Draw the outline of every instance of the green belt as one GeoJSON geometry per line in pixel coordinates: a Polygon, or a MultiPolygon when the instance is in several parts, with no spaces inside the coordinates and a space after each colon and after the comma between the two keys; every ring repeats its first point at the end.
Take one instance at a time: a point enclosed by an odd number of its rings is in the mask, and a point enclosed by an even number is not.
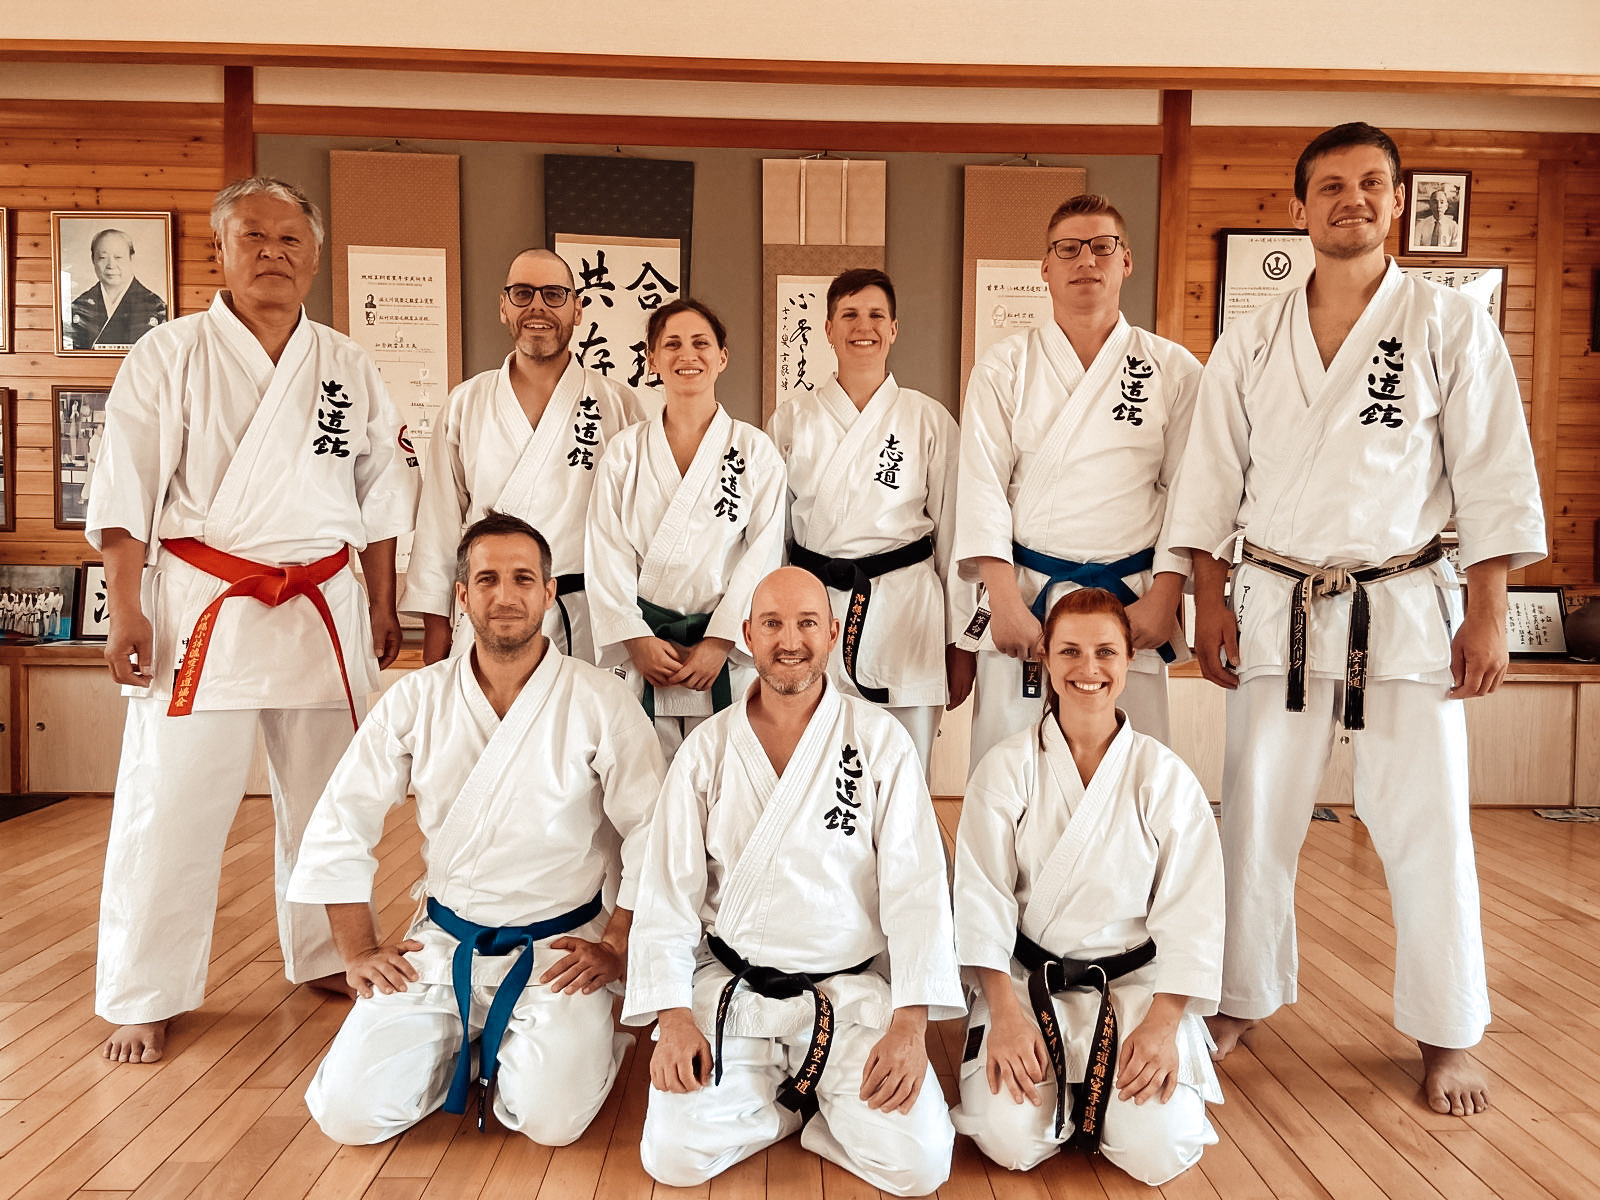
{"type": "MultiPolygon", "coordinates": [[[[704,639],[712,617],[712,613],[684,614],[659,606],[640,597],[636,599],[641,613],[654,636],[685,646],[696,645],[704,639]]],[[[710,690],[714,711],[720,711],[732,705],[731,680],[726,659],[710,690]]],[[[646,714],[653,719],[655,715],[654,687],[646,680],[643,687],[642,704],[646,714]]]]}

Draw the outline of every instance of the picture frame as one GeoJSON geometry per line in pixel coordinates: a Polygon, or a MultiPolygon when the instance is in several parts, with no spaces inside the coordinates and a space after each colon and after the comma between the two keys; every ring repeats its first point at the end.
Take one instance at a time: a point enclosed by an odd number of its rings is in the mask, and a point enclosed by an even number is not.
{"type": "Polygon", "coordinates": [[[1231,323],[1308,280],[1315,266],[1314,252],[1307,231],[1289,228],[1225,228],[1217,231],[1219,255],[1215,336],[1219,337],[1231,323]]]}
{"type": "Polygon", "coordinates": [[[1510,585],[1507,589],[1508,601],[1506,624],[1508,651],[1512,659],[1565,659],[1567,655],[1564,627],[1565,607],[1563,589],[1559,586],[1510,585]]]}
{"type": "Polygon", "coordinates": [[[1400,251],[1402,255],[1459,257],[1467,255],[1471,172],[1463,169],[1436,168],[1424,169],[1404,169],[1405,201],[1400,233],[1400,251]],[[1436,204],[1442,212],[1435,212],[1436,204]]]}
{"type": "Polygon", "coordinates": [[[72,635],[75,640],[94,641],[106,641],[110,628],[105,570],[103,560],[85,560],[82,564],[72,622],[72,635]]]}
{"type": "Polygon", "coordinates": [[[11,276],[12,272],[10,244],[9,210],[0,206],[0,353],[11,352],[12,307],[11,276]]]}
{"type": "Polygon", "coordinates": [[[1479,301],[1487,310],[1503,333],[1505,325],[1505,295],[1508,267],[1504,264],[1462,263],[1457,264],[1409,263],[1398,263],[1403,272],[1461,292],[1479,301]]]}
{"type": "Polygon", "coordinates": [[[69,640],[76,603],[80,567],[74,563],[64,565],[0,564],[0,643],[14,644],[69,640]]]}
{"type": "Polygon", "coordinates": [[[15,531],[16,486],[15,389],[0,388],[0,532],[15,531]]]}
{"type": "Polygon", "coordinates": [[[55,353],[59,356],[123,357],[141,336],[175,316],[173,215],[165,212],[55,212],[51,213],[55,319],[55,353]]]}
{"type": "Polygon", "coordinates": [[[52,389],[54,432],[54,525],[62,529],[81,529],[85,527],[87,490],[105,421],[105,407],[110,389],[93,385],[54,385],[52,389]]]}

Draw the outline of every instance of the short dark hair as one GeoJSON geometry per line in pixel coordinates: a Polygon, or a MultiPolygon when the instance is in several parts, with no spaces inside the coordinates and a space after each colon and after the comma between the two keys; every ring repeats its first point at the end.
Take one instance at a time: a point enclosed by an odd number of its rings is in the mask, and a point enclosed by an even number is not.
{"type": "Polygon", "coordinates": [[[893,283],[885,272],[875,268],[852,268],[837,275],[830,284],[827,294],[826,313],[828,319],[833,319],[839,302],[870,287],[878,287],[884,292],[888,302],[890,320],[896,319],[896,297],[893,283]]]}
{"type": "Polygon", "coordinates": [[[477,541],[489,536],[520,535],[532,538],[539,550],[541,577],[547,584],[552,576],[552,556],[548,542],[540,532],[521,518],[495,510],[491,510],[465,530],[458,545],[455,581],[464,584],[468,581],[470,549],[477,541]]]}
{"type": "Polygon", "coordinates": [[[1307,145],[1297,160],[1294,179],[1294,194],[1302,204],[1306,201],[1311,172],[1317,159],[1329,153],[1357,146],[1373,146],[1379,148],[1387,157],[1391,173],[1391,183],[1397,186],[1401,181],[1401,163],[1397,145],[1385,131],[1364,122],[1349,122],[1324,131],[1307,145]]]}
{"type": "Polygon", "coordinates": [[[1059,222],[1070,217],[1108,215],[1115,221],[1123,246],[1127,247],[1127,231],[1125,219],[1118,209],[1103,194],[1085,192],[1071,197],[1058,205],[1047,222],[1045,231],[1047,241],[1050,233],[1059,222]]]}
{"type": "Polygon", "coordinates": [[[726,331],[722,322],[709,306],[698,300],[688,297],[683,297],[653,309],[647,323],[646,338],[646,348],[653,351],[664,330],[666,324],[673,316],[687,312],[699,315],[711,326],[718,348],[726,348],[726,331]]]}

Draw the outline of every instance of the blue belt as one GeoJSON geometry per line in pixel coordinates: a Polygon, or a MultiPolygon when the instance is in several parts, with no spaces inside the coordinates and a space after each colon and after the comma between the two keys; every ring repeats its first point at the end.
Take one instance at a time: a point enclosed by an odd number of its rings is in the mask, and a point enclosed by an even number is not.
{"type": "Polygon", "coordinates": [[[523,950],[500,984],[491,1003],[481,1032],[479,1073],[484,1086],[479,1102],[478,1125],[482,1130],[498,1066],[498,1049],[517,1001],[532,976],[535,943],[563,934],[587,923],[602,911],[601,895],[597,892],[592,900],[560,916],[523,926],[489,927],[470,922],[430,896],[427,901],[427,914],[439,927],[459,941],[452,960],[452,983],[462,1023],[462,1041],[453,1081],[442,1109],[448,1113],[464,1114],[471,1082],[470,1023],[473,956],[477,955],[501,956],[523,950]]]}
{"type": "MultiPolygon", "coordinates": [[[[1045,605],[1051,588],[1063,582],[1072,582],[1086,588],[1101,588],[1112,593],[1126,606],[1140,598],[1124,581],[1124,576],[1141,573],[1152,568],[1154,560],[1154,548],[1146,549],[1111,563],[1084,563],[1045,555],[1013,542],[1014,563],[1048,576],[1031,607],[1034,616],[1043,623],[1045,616],[1045,605]]],[[[1176,654],[1170,645],[1164,644],[1157,650],[1163,662],[1175,662],[1176,654]]]]}

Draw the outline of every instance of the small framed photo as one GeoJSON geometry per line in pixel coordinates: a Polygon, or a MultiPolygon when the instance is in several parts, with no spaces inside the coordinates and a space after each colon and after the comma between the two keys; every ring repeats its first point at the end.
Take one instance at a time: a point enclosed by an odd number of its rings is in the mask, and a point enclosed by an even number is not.
{"type": "Polygon", "coordinates": [[[5,208],[0,208],[0,354],[11,351],[12,301],[10,284],[11,268],[9,214],[5,208]]]}
{"type": "Polygon", "coordinates": [[[80,529],[85,527],[88,486],[98,454],[103,431],[108,390],[67,385],[52,387],[55,428],[56,463],[55,480],[55,527],[80,529]]]}
{"type": "Polygon", "coordinates": [[[56,323],[56,353],[63,356],[90,355],[104,357],[122,357],[143,335],[173,317],[175,306],[172,222],[170,213],[94,212],[55,212],[51,213],[56,323]]]}
{"type": "Polygon", "coordinates": [[[1416,276],[1461,292],[1478,301],[1489,313],[1503,332],[1505,323],[1505,294],[1507,271],[1506,265],[1471,264],[1427,265],[1400,262],[1400,269],[1408,275],[1416,276]]]}
{"type": "Polygon", "coordinates": [[[77,601],[73,615],[72,636],[76,640],[106,641],[110,628],[105,570],[102,561],[84,561],[80,575],[77,601]]]}
{"type": "Polygon", "coordinates": [[[0,531],[11,531],[15,529],[16,471],[15,412],[16,394],[12,389],[0,388],[0,511],[0,531]]]}
{"type": "Polygon", "coordinates": [[[1401,254],[1432,256],[1439,255],[1459,256],[1466,255],[1471,172],[1466,170],[1430,169],[1408,169],[1403,172],[1405,187],[1405,208],[1401,231],[1401,254]]]}
{"type": "Polygon", "coordinates": [[[1508,587],[1508,606],[1506,624],[1509,655],[1514,659],[1563,659],[1568,657],[1563,625],[1565,610],[1562,587],[1556,586],[1531,586],[1513,585],[1508,587]]]}
{"type": "Polygon", "coordinates": [[[68,640],[77,599],[78,565],[52,566],[0,564],[0,642],[9,643],[68,640]]]}

